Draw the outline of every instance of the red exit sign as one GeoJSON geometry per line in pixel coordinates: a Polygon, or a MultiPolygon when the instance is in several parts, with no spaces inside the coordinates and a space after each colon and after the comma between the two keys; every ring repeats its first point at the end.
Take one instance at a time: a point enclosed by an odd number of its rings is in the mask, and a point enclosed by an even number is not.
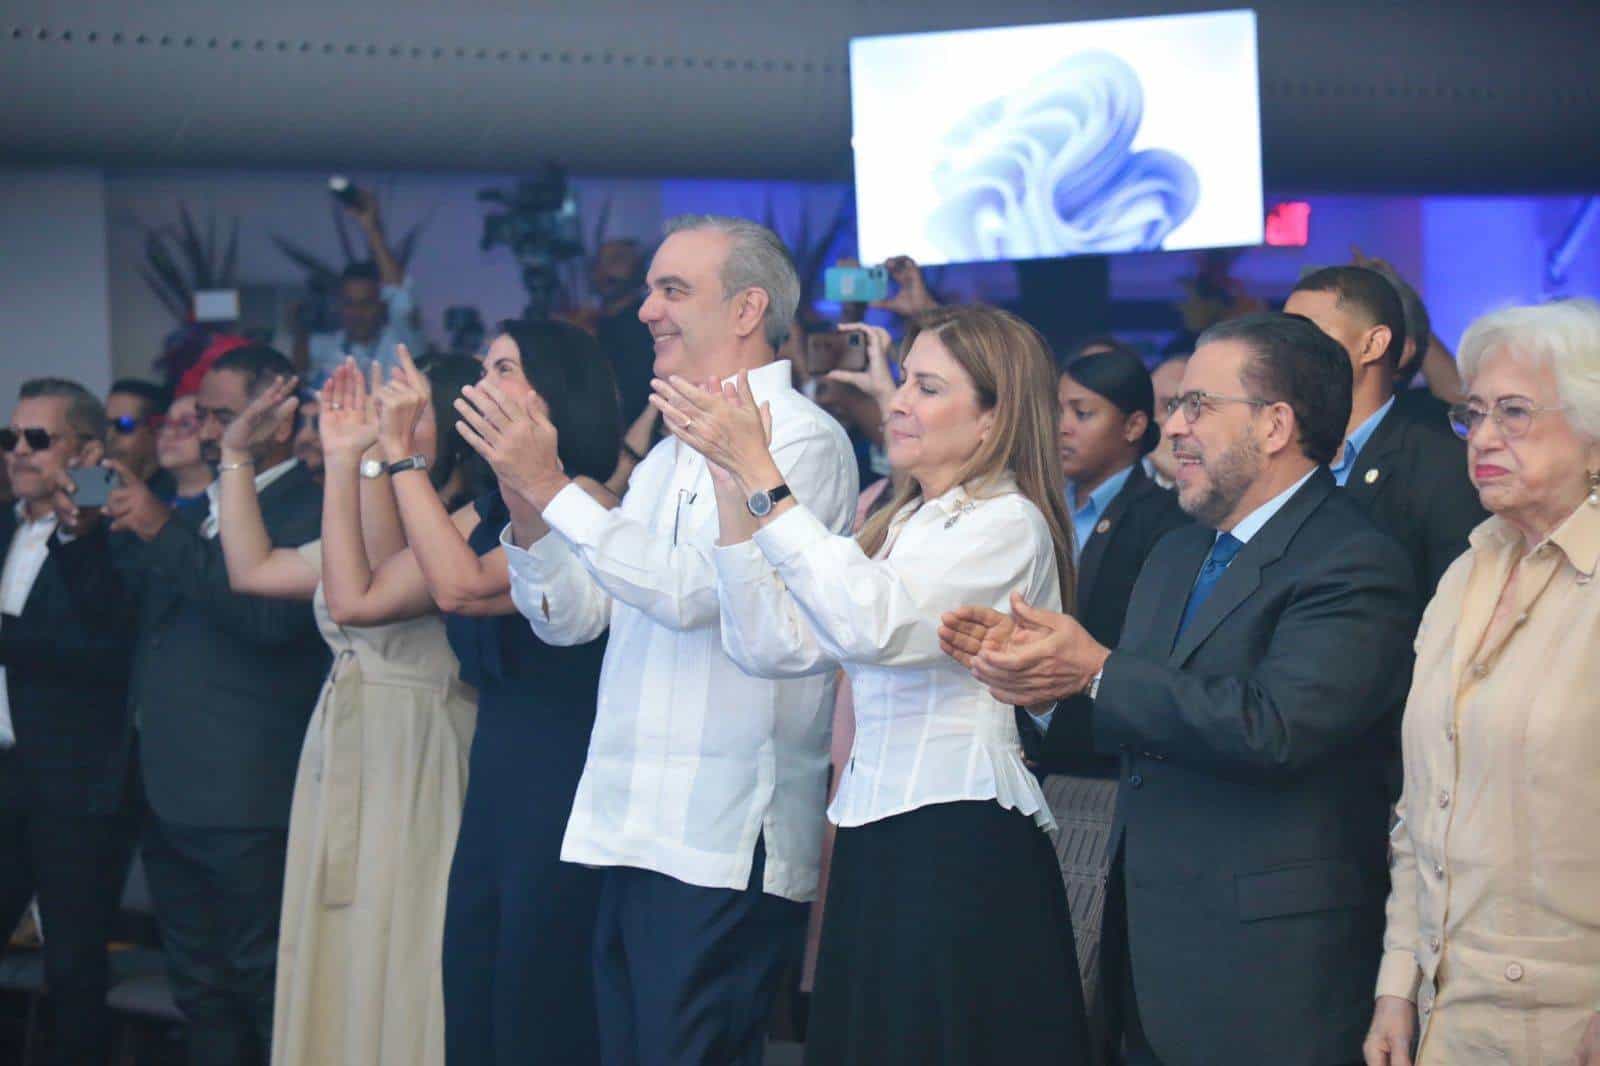
{"type": "Polygon", "coordinates": [[[1265,221],[1265,243],[1270,246],[1285,247],[1304,247],[1308,244],[1311,205],[1303,201],[1282,202],[1271,208],[1265,221]]]}

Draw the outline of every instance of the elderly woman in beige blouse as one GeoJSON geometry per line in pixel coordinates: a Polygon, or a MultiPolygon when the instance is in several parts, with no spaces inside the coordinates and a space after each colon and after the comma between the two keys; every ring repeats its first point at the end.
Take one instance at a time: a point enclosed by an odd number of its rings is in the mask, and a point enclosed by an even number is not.
{"type": "Polygon", "coordinates": [[[1445,575],[1418,631],[1415,674],[1404,721],[1405,784],[1393,837],[1392,890],[1373,1023],[1363,1051],[1369,1066],[1412,1066],[1423,1066],[1492,1063],[1600,1066],[1600,579],[1600,304],[1575,300],[1498,311],[1474,323],[1463,340],[1460,362],[1469,399],[1451,409],[1455,430],[1467,440],[1470,474],[1491,517],[1472,534],[1469,549],[1445,575]]]}

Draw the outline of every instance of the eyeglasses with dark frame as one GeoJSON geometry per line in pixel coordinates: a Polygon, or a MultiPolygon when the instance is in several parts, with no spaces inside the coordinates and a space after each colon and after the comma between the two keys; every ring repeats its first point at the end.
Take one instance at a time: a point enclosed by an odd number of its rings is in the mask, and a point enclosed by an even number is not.
{"type": "Polygon", "coordinates": [[[1534,417],[1539,414],[1567,410],[1566,405],[1542,406],[1525,397],[1504,395],[1488,408],[1479,403],[1468,402],[1454,404],[1449,409],[1449,420],[1452,430],[1459,438],[1466,440],[1481,426],[1486,417],[1491,419],[1506,439],[1513,440],[1524,437],[1532,427],[1534,417]]]}
{"type": "Polygon", "coordinates": [[[1165,406],[1165,414],[1168,418],[1181,409],[1187,422],[1194,423],[1207,411],[1223,403],[1243,403],[1259,408],[1271,405],[1268,401],[1255,398],[1230,396],[1212,393],[1201,390],[1194,390],[1170,399],[1165,406]]]}

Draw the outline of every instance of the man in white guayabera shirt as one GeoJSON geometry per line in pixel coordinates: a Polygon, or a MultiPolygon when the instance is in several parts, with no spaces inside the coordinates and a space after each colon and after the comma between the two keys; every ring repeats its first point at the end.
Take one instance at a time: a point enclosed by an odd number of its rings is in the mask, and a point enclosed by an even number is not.
{"type": "MultiPolygon", "coordinates": [[[[747,677],[723,652],[712,551],[719,533],[713,485],[706,461],[671,438],[658,443],[634,472],[621,508],[608,511],[558,471],[553,431],[544,431],[539,462],[502,479],[513,521],[502,537],[511,570],[513,599],[540,639],[559,645],[579,644],[610,630],[590,748],[565,837],[562,859],[605,868],[595,943],[597,1002],[605,1063],[759,1063],[766,1019],[783,965],[799,949],[805,902],[815,895],[826,786],[832,681],[822,676],[774,681],[747,677]]],[[[790,364],[774,360],[797,308],[799,284],[791,259],[775,233],[746,220],[697,216],[673,220],[652,262],[640,317],[654,336],[655,374],[703,383],[747,373],[756,400],[771,407],[773,448],[787,488],[838,533],[848,531],[857,493],[856,461],[843,428],[793,388],[790,364]]],[[[785,488],[749,485],[752,508],[770,507],[785,488]]]]}

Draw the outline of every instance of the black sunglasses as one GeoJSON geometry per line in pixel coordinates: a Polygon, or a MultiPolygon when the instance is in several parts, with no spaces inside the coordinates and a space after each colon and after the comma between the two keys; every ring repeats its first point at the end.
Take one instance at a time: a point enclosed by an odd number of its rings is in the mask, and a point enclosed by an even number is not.
{"type": "Polygon", "coordinates": [[[37,452],[46,451],[51,445],[53,437],[47,430],[36,428],[27,428],[20,431],[14,428],[8,427],[0,429],[0,451],[7,453],[13,452],[20,441],[25,440],[32,451],[37,452]]]}

